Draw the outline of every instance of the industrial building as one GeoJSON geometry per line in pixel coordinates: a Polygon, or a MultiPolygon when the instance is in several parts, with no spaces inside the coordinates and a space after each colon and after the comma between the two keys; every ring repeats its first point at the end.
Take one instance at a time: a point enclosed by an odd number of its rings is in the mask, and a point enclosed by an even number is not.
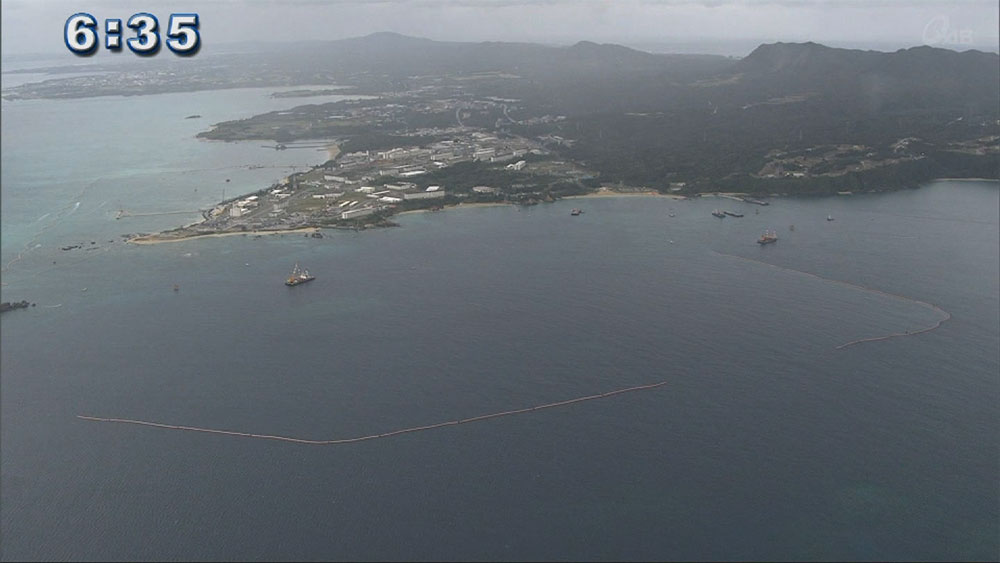
{"type": "Polygon", "coordinates": [[[370,215],[376,211],[376,209],[372,207],[363,207],[361,208],[353,209],[345,211],[341,213],[341,219],[348,219],[370,215]]]}

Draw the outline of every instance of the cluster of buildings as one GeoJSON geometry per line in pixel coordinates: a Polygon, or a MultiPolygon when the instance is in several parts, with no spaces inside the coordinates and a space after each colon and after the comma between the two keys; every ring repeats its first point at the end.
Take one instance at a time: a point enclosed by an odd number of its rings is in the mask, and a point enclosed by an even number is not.
{"type": "MultiPolygon", "coordinates": [[[[466,133],[451,139],[441,140],[422,147],[398,147],[386,150],[349,153],[339,157],[338,164],[340,169],[349,169],[364,166],[372,167],[379,176],[389,176],[403,178],[413,178],[464,161],[476,161],[494,163],[510,162],[531,152],[542,155],[544,151],[526,139],[518,138],[508,138],[502,140],[495,136],[483,133],[466,133]]],[[[512,169],[521,170],[524,165],[523,159],[512,169]]]]}
{"type": "MultiPolygon", "coordinates": [[[[296,177],[293,190],[308,189],[313,199],[322,201],[325,206],[324,214],[344,220],[362,217],[405,202],[423,200],[440,200],[449,194],[443,186],[420,181],[422,176],[460,162],[472,162],[507,163],[504,168],[515,171],[523,170],[528,162],[521,157],[531,152],[538,154],[545,153],[537,144],[527,139],[515,137],[502,139],[484,132],[465,131],[420,147],[399,147],[376,151],[363,151],[343,154],[338,157],[335,166],[314,170],[296,177]]],[[[499,194],[499,189],[478,185],[473,191],[477,193],[499,194]]]]}
{"type": "MultiPolygon", "coordinates": [[[[412,202],[432,204],[449,196],[449,191],[437,179],[436,172],[463,162],[497,164],[496,168],[519,172],[528,167],[528,154],[544,155],[549,153],[540,142],[502,132],[494,132],[466,126],[461,120],[472,112],[492,111],[506,121],[518,123],[510,114],[517,100],[498,98],[483,100],[460,99],[455,97],[432,99],[424,97],[433,91],[442,94],[438,86],[428,86],[426,90],[404,94],[400,98],[417,98],[404,103],[373,103],[363,100],[348,101],[334,113],[326,111],[321,115],[312,115],[317,109],[302,110],[321,122],[360,121],[369,126],[405,124],[404,137],[437,139],[421,146],[407,146],[342,153],[325,165],[300,174],[293,175],[267,190],[217,206],[206,218],[217,229],[252,228],[256,229],[289,228],[300,222],[319,222],[357,219],[412,202]],[[428,114],[428,119],[420,119],[422,127],[411,128],[406,122],[416,114],[428,114]]],[[[504,193],[504,188],[480,185],[471,189],[473,194],[498,195],[504,193]]],[[[547,116],[540,123],[562,118],[547,116]]]]}

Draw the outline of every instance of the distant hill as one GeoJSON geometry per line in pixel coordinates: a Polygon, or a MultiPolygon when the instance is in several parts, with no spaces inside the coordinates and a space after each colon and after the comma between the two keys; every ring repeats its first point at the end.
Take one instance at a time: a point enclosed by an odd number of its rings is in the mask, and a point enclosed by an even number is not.
{"type": "Polygon", "coordinates": [[[742,78],[739,89],[743,95],[773,96],[812,92],[837,100],[854,102],[850,106],[872,113],[883,111],[894,112],[949,107],[974,112],[995,109],[1000,95],[1000,55],[973,50],[960,52],[926,46],[915,47],[890,53],[832,48],[810,43],[778,43],[762,45],[736,64],[731,70],[742,78]]]}
{"type": "Polygon", "coordinates": [[[711,55],[657,55],[613,44],[601,44],[585,41],[566,47],[548,46],[529,43],[499,42],[445,42],[387,32],[381,32],[360,37],[336,40],[299,43],[280,50],[274,55],[293,65],[302,57],[308,57],[315,68],[384,73],[396,76],[442,72],[455,73],[494,72],[521,73],[527,77],[540,78],[553,74],[576,74],[594,72],[658,72],[667,71],[691,62],[717,64],[712,68],[699,68],[701,72],[718,70],[732,62],[728,58],[711,55]]]}
{"type": "Polygon", "coordinates": [[[989,140],[1000,132],[1000,54],[975,51],[960,52],[925,46],[887,52],[834,48],[811,42],[762,44],[741,60],[718,56],[653,54],[618,45],[584,41],[565,47],[496,42],[470,43],[434,41],[395,34],[376,35],[312,44],[308,51],[288,52],[290,66],[307,57],[311,66],[362,76],[371,91],[407,91],[423,77],[444,75],[462,80],[462,95],[514,97],[537,112],[569,116],[567,120],[541,129],[505,125],[511,132],[528,136],[550,133],[572,141],[556,150],[600,172],[602,181],[663,187],[681,181],[693,192],[717,189],[754,191],[827,192],[838,189],[865,190],[912,185],[939,175],[998,177],[997,142],[989,140]]]}
{"type": "Polygon", "coordinates": [[[351,85],[344,92],[392,97],[401,104],[433,102],[449,111],[410,111],[403,122],[387,121],[362,126],[330,121],[314,127],[303,116],[327,116],[340,112],[335,107],[307,106],[300,112],[276,112],[202,135],[211,138],[271,138],[280,133],[282,142],[319,135],[342,138],[366,136],[366,148],[405,142],[407,131],[452,126],[457,118],[456,104],[499,98],[516,100],[518,119],[485,111],[470,111],[464,125],[534,138],[562,139],[551,149],[600,173],[600,180],[655,187],[684,183],[690,191],[727,190],[818,192],[840,189],[862,190],[914,184],[939,175],[997,177],[1000,133],[1000,55],[972,50],[962,52],[923,46],[888,52],[827,47],[813,42],[763,44],[740,60],[714,55],[654,54],[619,45],[582,41],[568,47],[506,42],[444,42],[392,33],[377,33],[355,38],[272,45],[266,52],[175,63],[170,74],[148,76],[141,80],[87,82],[82,88],[58,79],[8,90],[4,97],[79,97],[83,95],[131,95],[221,87],[320,84],[351,85]]]}
{"type": "Polygon", "coordinates": [[[550,103],[562,113],[573,114],[614,111],[659,111],[701,105],[708,101],[718,105],[744,105],[782,96],[810,94],[830,101],[853,113],[903,112],[918,109],[963,108],[972,113],[988,111],[1000,96],[1000,55],[975,51],[958,52],[926,46],[888,52],[833,48],[811,42],[763,44],[739,61],[722,56],[653,54],[618,45],[583,41],[567,47],[501,42],[445,42],[390,33],[376,33],[361,37],[305,44],[277,54],[285,65],[299,66],[306,60],[312,69],[336,72],[380,74],[399,82],[409,76],[432,74],[465,74],[495,72],[507,74],[506,84],[489,84],[510,94],[517,91],[539,103],[550,103]],[[719,87],[690,89],[692,83],[715,79],[719,87]]]}

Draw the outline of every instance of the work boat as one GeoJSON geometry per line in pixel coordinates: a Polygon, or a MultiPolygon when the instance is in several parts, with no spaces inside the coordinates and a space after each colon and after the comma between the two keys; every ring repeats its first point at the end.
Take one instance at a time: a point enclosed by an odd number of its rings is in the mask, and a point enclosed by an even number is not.
{"type": "Polygon", "coordinates": [[[771,230],[766,230],[761,236],[758,240],[758,244],[764,245],[776,242],[778,238],[775,231],[771,230]]]}
{"type": "Polygon", "coordinates": [[[308,270],[300,269],[298,263],[296,263],[291,273],[284,283],[288,286],[295,286],[314,280],[316,277],[309,274],[308,270]]]}

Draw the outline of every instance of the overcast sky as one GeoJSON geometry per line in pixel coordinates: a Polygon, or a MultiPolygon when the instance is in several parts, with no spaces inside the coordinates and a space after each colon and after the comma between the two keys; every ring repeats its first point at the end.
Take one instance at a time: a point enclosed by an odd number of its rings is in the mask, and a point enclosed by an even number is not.
{"type": "MultiPolygon", "coordinates": [[[[654,50],[700,51],[744,55],[759,42],[811,40],[832,45],[889,50],[926,43],[958,50],[972,48],[997,50],[1000,13],[997,0],[436,0],[185,0],[2,0],[1,34],[3,54],[44,53],[72,58],[62,39],[64,21],[75,12],[89,12],[100,21],[110,18],[126,19],[134,13],[144,11],[157,16],[165,28],[170,13],[193,12],[199,13],[204,53],[218,45],[240,41],[277,41],[346,38],[384,30],[440,40],[481,41],[523,41],[568,44],[581,40],[619,43],[654,50]]],[[[102,48],[99,57],[112,56],[102,48]]]]}

